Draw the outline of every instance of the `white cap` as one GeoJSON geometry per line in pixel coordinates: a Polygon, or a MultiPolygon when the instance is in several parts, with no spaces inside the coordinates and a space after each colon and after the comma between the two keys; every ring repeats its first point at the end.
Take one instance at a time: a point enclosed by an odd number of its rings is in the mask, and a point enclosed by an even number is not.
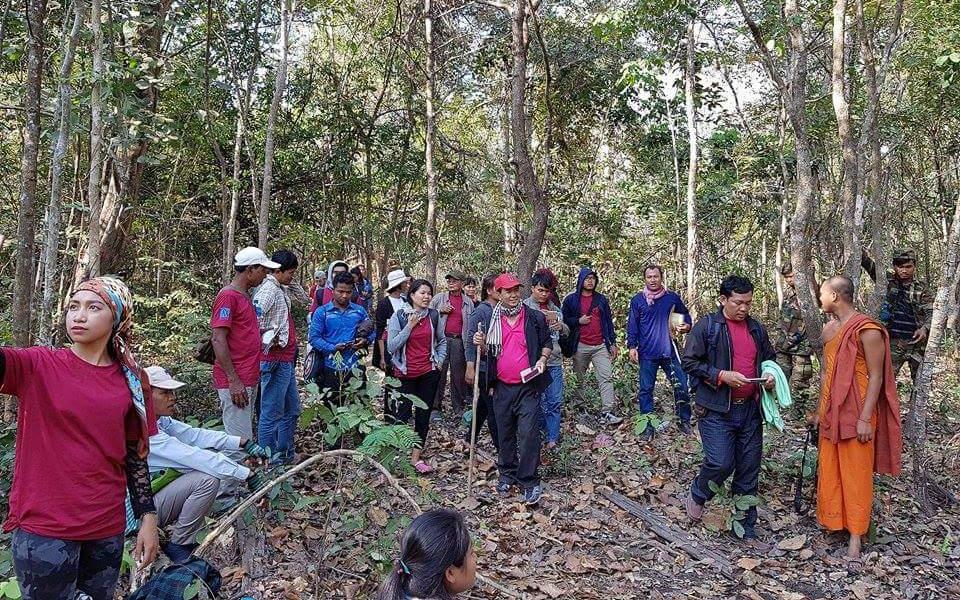
{"type": "Polygon", "coordinates": [[[387,277],[387,284],[385,287],[385,291],[389,291],[406,281],[409,281],[409,276],[408,278],[402,269],[398,269],[390,272],[387,277]]]}
{"type": "Polygon", "coordinates": [[[260,265],[270,269],[277,269],[281,267],[280,264],[269,260],[266,254],[260,249],[256,247],[246,247],[237,252],[235,256],[235,266],[240,267],[260,265]]]}
{"type": "Polygon", "coordinates": [[[144,369],[149,378],[150,386],[166,390],[175,390],[188,385],[185,383],[174,379],[166,370],[159,366],[151,366],[144,369]]]}

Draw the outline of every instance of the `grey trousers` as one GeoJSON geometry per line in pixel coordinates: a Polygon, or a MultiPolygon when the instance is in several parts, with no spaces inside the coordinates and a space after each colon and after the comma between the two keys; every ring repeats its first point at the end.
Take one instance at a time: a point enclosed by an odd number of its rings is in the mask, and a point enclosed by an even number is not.
{"type": "Polygon", "coordinates": [[[196,536],[205,523],[205,519],[218,495],[220,488],[220,480],[216,477],[197,471],[192,471],[179,477],[161,489],[154,497],[160,527],[170,527],[170,541],[176,544],[185,545],[197,543],[196,536]]]}
{"type": "MultiPolygon", "coordinates": [[[[616,403],[616,398],[613,383],[613,368],[611,355],[604,344],[593,346],[580,343],[573,357],[573,367],[575,373],[580,379],[592,363],[599,384],[602,412],[609,412],[613,410],[616,403]]],[[[582,387],[582,381],[578,381],[577,394],[583,400],[582,387]]]]}
{"type": "MultiPolygon", "coordinates": [[[[232,401],[229,389],[218,389],[217,391],[221,407],[224,430],[227,435],[238,436],[246,440],[254,440],[252,416],[255,396],[258,386],[246,387],[247,397],[249,402],[245,408],[238,408],[232,401]]],[[[222,453],[238,462],[245,458],[244,450],[227,450],[222,453]]]]}
{"type": "Polygon", "coordinates": [[[463,338],[447,336],[447,358],[442,367],[440,377],[440,383],[438,387],[434,405],[435,409],[442,410],[442,401],[449,372],[450,385],[451,407],[456,413],[464,410],[468,396],[472,406],[472,396],[469,396],[465,376],[466,363],[463,342],[463,338]]]}

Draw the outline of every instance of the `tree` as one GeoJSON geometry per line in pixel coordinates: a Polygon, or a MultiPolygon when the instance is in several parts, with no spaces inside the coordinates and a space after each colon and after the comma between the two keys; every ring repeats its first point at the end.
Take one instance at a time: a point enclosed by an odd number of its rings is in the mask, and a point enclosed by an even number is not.
{"type": "Polygon", "coordinates": [[[425,90],[425,126],[424,153],[427,197],[425,239],[425,269],[429,281],[437,281],[438,243],[439,232],[437,225],[437,178],[434,160],[434,148],[436,137],[436,115],[434,106],[436,69],[435,64],[435,48],[433,26],[433,0],[424,0],[424,30],[426,49],[425,90]]]}
{"type": "Polygon", "coordinates": [[[697,123],[695,98],[696,76],[696,11],[691,16],[687,25],[686,50],[685,98],[688,138],[689,155],[686,202],[687,243],[686,254],[687,258],[686,281],[687,286],[686,295],[694,307],[698,304],[696,280],[697,258],[697,221],[696,198],[698,159],[697,123]]]}

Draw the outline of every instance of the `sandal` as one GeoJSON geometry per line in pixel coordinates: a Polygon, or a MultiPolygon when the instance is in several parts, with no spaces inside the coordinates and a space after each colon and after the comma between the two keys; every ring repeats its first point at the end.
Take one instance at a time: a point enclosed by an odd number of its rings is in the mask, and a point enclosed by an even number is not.
{"type": "Polygon", "coordinates": [[[433,467],[424,461],[421,460],[414,464],[415,470],[420,474],[424,475],[434,471],[434,467],[433,467]]]}

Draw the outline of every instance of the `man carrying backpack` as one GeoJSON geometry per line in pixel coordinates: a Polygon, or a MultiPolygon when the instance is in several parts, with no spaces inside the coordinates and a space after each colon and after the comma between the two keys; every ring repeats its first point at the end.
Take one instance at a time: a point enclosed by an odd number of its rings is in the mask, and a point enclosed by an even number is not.
{"type": "MultiPolygon", "coordinates": [[[[704,457],[702,466],[684,503],[690,520],[701,520],[705,503],[713,497],[729,476],[733,475],[731,491],[734,496],[757,495],[762,449],[762,419],[759,384],[771,390],[774,385],[773,376],[767,375],[762,381],[759,375],[761,362],[775,360],[776,355],[765,329],[759,322],[749,316],[754,287],[748,279],[731,274],[722,281],[719,290],[721,308],[697,321],[687,338],[682,363],[683,368],[692,379],[704,457]]],[[[755,529],[758,508],[754,505],[748,508],[745,518],[741,522],[743,539],[755,549],[762,550],[767,546],[758,540],[755,529]]]]}

